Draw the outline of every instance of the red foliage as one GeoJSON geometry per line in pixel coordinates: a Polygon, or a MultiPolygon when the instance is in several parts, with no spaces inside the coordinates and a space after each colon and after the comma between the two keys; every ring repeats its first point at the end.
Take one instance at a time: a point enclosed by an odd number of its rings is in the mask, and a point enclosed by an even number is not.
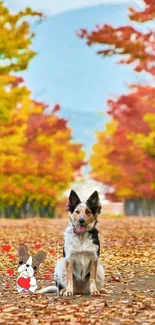
{"type": "Polygon", "coordinates": [[[121,167],[121,173],[117,180],[109,181],[109,185],[114,186],[114,193],[110,194],[110,196],[113,200],[119,189],[121,189],[126,183],[126,187],[132,189],[134,197],[143,197],[154,198],[155,194],[154,187],[151,185],[155,183],[155,154],[150,153],[141,148],[138,144],[133,146],[133,143],[129,136],[134,133],[135,135],[140,134],[148,136],[150,132],[150,127],[144,119],[145,114],[150,113],[154,113],[154,109],[155,87],[143,86],[135,86],[130,94],[121,96],[117,101],[110,100],[109,103],[110,109],[108,111],[112,118],[118,122],[118,126],[114,136],[105,138],[105,143],[108,147],[112,145],[113,149],[108,156],[109,163],[113,165],[121,167]]]}
{"type": "Polygon", "coordinates": [[[53,109],[52,112],[53,113],[55,113],[59,111],[60,109],[60,105],[58,104],[56,104],[53,109]]]}
{"type": "Polygon", "coordinates": [[[132,8],[129,8],[130,12],[130,16],[129,14],[130,19],[136,21],[141,22],[145,22],[151,20],[155,18],[155,1],[153,0],[144,0],[144,2],[146,6],[144,10],[142,11],[138,11],[132,8]]]}
{"type": "MultiPolygon", "coordinates": [[[[98,44],[107,45],[108,47],[97,52],[104,56],[110,56],[114,54],[123,55],[123,59],[118,62],[128,64],[135,63],[135,71],[139,72],[144,70],[153,75],[155,74],[155,64],[154,66],[155,58],[155,34],[154,30],[144,33],[137,30],[131,26],[127,26],[115,28],[109,25],[105,24],[104,26],[97,26],[92,32],[88,32],[86,29],[82,29],[78,32],[78,36],[87,40],[87,45],[98,44]]],[[[145,7],[144,11],[140,12],[130,7],[129,16],[130,19],[139,22],[144,22],[155,18],[155,4],[154,0],[145,0],[146,7],[145,7]]]]}

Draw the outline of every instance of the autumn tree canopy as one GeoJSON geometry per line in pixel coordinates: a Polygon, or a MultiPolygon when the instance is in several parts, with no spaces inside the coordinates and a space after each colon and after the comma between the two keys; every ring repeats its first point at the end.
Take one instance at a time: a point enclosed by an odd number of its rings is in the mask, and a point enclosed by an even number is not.
{"type": "Polygon", "coordinates": [[[0,47],[0,58],[3,62],[0,67],[0,74],[7,74],[11,72],[17,72],[26,69],[30,60],[37,54],[31,47],[32,41],[34,34],[31,30],[30,24],[28,21],[28,17],[33,17],[40,20],[43,16],[42,13],[36,12],[29,8],[26,9],[17,13],[10,12],[8,8],[4,6],[3,1],[0,1],[0,17],[1,15],[0,24],[0,40],[1,38],[0,47]]]}
{"type": "MultiPolygon", "coordinates": [[[[92,168],[92,176],[96,179],[110,186],[110,190],[107,194],[107,197],[113,200],[125,200],[134,199],[135,202],[139,201],[143,203],[142,211],[145,215],[155,213],[155,206],[154,202],[155,198],[155,124],[155,87],[147,85],[132,85],[129,90],[128,94],[120,96],[117,100],[108,100],[108,113],[112,120],[107,124],[105,130],[97,133],[97,142],[93,147],[93,152],[90,161],[92,168]],[[146,204],[148,208],[151,204],[153,212],[143,209],[146,204]]],[[[118,54],[122,57],[119,63],[133,64],[134,70],[138,72],[145,71],[153,76],[155,72],[155,33],[153,29],[145,33],[137,29],[130,25],[116,28],[108,25],[98,26],[91,33],[84,29],[79,32],[79,36],[86,39],[88,45],[97,44],[103,45],[103,48],[97,53],[107,56],[118,54]]],[[[155,18],[155,2],[150,0],[145,0],[145,9],[141,12],[131,8],[129,10],[129,16],[131,20],[142,24],[155,18]]],[[[141,204],[139,204],[135,214],[141,213],[141,204]]]]}
{"type": "Polygon", "coordinates": [[[6,8],[1,0],[0,2],[0,41],[0,57],[1,61],[0,70],[0,121],[4,122],[10,119],[14,110],[20,107],[20,102],[24,96],[30,95],[30,92],[23,83],[23,79],[20,77],[15,75],[14,73],[24,70],[27,68],[30,61],[36,54],[34,50],[31,48],[32,40],[34,36],[34,33],[32,33],[30,25],[28,22],[28,18],[31,17],[38,22],[43,16],[41,13],[35,12],[28,8],[15,14],[16,13],[11,13],[7,7],[6,8]]]}
{"type": "Polygon", "coordinates": [[[0,189],[1,205],[8,205],[15,209],[17,207],[22,207],[30,203],[37,209],[45,206],[47,211],[61,201],[63,192],[69,187],[70,182],[74,180],[74,173],[83,165],[84,153],[81,148],[81,145],[77,144],[72,141],[71,130],[67,125],[67,121],[58,117],[54,109],[49,115],[45,115],[45,108],[43,104],[31,100],[25,97],[19,111],[15,111],[12,120],[4,124],[0,129],[0,151],[1,155],[0,168],[0,176],[1,180],[0,189]]]}
{"type": "Polygon", "coordinates": [[[0,52],[1,57],[0,78],[0,154],[1,158],[0,163],[0,213],[5,216],[16,215],[20,216],[26,212],[28,207],[31,214],[38,213],[42,215],[52,214],[53,209],[58,202],[61,202],[63,193],[74,179],[76,171],[78,171],[84,163],[84,152],[81,145],[73,141],[71,129],[67,126],[67,120],[60,118],[58,113],[61,107],[58,104],[52,109],[43,103],[38,102],[32,99],[31,91],[26,86],[22,77],[18,75],[14,74],[27,68],[30,61],[36,53],[31,48],[32,39],[34,35],[31,30],[31,26],[27,19],[28,16],[37,20],[41,18],[42,14],[27,9],[16,14],[11,13],[0,1],[0,11],[1,15],[0,26],[0,35],[1,39],[0,52]]]}
{"type": "MultiPolygon", "coordinates": [[[[78,34],[81,38],[85,38],[87,41],[87,45],[91,45],[98,44],[103,45],[103,49],[99,50],[97,53],[104,56],[111,56],[116,54],[124,57],[118,63],[134,64],[134,70],[138,72],[145,71],[153,75],[155,74],[155,34],[154,29],[149,28],[149,31],[145,33],[137,29],[130,25],[116,28],[110,25],[106,24],[103,26],[97,26],[96,29],[89,33],[86,29],[81,29],[78,34]]],[[[135,22],[142,23],[147,22],[155,18],[155,5],[154,0],[144,0],[145,5],[145,9],[142,11],[138,11],[132,8],[129,8],[129,16],[130,20],[135,22]]]]}
{"type": "Polygon", "coordinates": [[[112,118],[110,122],[106,124],[106,130],[97,133],[97,142],[93,148],[93,153],[90,162],[92,166],[92,174],[96,179],[106,183],[114,188],[114,192],[110,194],[111,198],[119,200],[125,198],[132,197],[141,198],[145,197],[150,198],[155,198],[155,122],[154,124],[155,116],[154,108],[155,88],[147,86],[134,86],[130,94],[121,96],[118,100],[108,100],[109,109],[108,112],[112,118]]]}

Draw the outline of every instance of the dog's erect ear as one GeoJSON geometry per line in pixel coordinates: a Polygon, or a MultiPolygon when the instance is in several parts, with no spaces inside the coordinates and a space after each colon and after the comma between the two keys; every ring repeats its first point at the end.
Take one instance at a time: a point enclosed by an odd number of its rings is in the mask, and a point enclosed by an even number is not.
{"type": "Polygon", "coordinates": [[[97,191],[94,191],[88,199],[87,198],[87,203],[93,206],[98,205],[99,201],[99,196],[97,191]]]}
{"type": "Polygon", "coordinates": [[[78,196],[74,190],[71,190],[69,198],[68,207],[68,212],[69,210],[72,214],[77,205],[81,203],[81,202],[78,196]]]}
{"type": "Polygon", "coordinates": [[[46,257],[46,253],[43,251],[39,251],[35,256],[35,258],[37,262],[39,265],[44,262],[44,261],[46,257]]]}
{"type": "Polygon", "coordinates": [[[101,206],[98,193],[97,191],[94,191],[91,195],[86,202],[87,205],[90,209],[94,215],[99,214],[100,214],[101,210],[101,206]]]}
{"type": "Polygon", "coordinates": [[[28,249],[26,245],[22,244],[21,244],[18,249],[18,253],[19,259],[23,259],[25,261],[29,258],[28,249]]]}

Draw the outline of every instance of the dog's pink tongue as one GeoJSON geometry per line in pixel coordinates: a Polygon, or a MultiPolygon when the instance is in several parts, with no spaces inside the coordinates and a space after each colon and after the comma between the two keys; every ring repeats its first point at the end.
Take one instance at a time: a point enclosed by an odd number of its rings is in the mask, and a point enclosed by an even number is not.
{"type": "Polygon", "coordinates": [[[85,226],[79,226],[79,232],[84,232],[86,228],[85,226]]]}

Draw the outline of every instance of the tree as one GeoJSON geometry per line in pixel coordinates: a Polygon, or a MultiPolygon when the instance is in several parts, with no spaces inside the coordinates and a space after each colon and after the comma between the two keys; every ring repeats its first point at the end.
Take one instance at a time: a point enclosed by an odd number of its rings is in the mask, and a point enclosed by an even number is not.
{"type": "Polygon", "coordinates": [[[69,186],[74,179],[75,171],[79,169],[84,163],[84,152],[79,144],[72,142],[71,130],[67,125],[67,121],[57,116],[57,110],[53,109],[48,115],[44,113],[47,108],[44,104],[31,100],[29,96],[24,96],[20,104],[20,109],[14,111],[12,119],[0,126],[0,152],[1,156],[0,167],[0,176],[1,184],[0,188],[1,206],[1,211],[5,211],[5,215],[9,215],[18,212],[18,214],[24,213],[28,204],[31,209],[31,213],[36,213],[42,215],[51,214],[53,209],[63,198],[62,194],[69,186]]]}
{"type": "Polygon", "coordinates": [[[35,34],[31,31],[30,24],[28,21],[28,17],[36,17],[41,19],[43,16],[43,14],[38,12],[33,11],[31,8],[28,8],[15,14],[10,12],[8,8],[4,6],[3,1],[0,1],[0,17],[1,15],[0,24],[0,40],[1,38],[0,47],[0,59],[3,60],[3,65],[0,66],[0,74],[4,75],[13,72],[18,72],[22,70],[25,70],[28,66],[29,61],[36,55],[35,51],[31,49],[32,40],[35,34]]]}
{"type": "Polygon", "coordinates": [[[98,132],[97,137],[97,142],[93,147],[93,152],[90,161],[92,168],[92,176],[99,181],[101,181],[113,188],[113,192],[107,193],[107,197],[113,200],[128,200],[136,202],[137,207],[135,212],[137,215],[137,209],[141,209],[140,213],[146,214],[146,209],[145,205],[149,206],[150,200],[152,201],[152,209],[154,209],[155,191],[155,154],[154,150],[155,140],[155,124],[151,123],[155,117],[154,106],[155,88],[147,86],[132,87],[133,88],[131,93],[120,97],[117,101],[109,100],[109,110],[108,112],[112,118],[110,122],[107,125],[105,131],[98,132]],[[140,202],[138,207],[137,200],[140,202]],[[149,199],[149,203],[145,201],[149,199]]]}
{"type": "MultiPolygon", "coordinates": [[[[143,71],[143,70],[153,75],[155,74],[155,68],[154,64],[155,58],[155,34],[154,29],[146,33],[141,32],[132,26],[132,25],[115,28],[110,25],[105,24],[104,26],[97,26],[96,29],[89,33],[86,29],[81,29],[78,34],[81,38],[85,38],[89,46],[93,44],[98,44],[107,45],[107,48],[104,48],[96,53],[105,56],[111,56],[115,54],[124,57],[118,62],[121,63],[130,64],[134,63],[134,70],[138,72],[143,71]]],[[[143,23],[155,19],[155,9],[154,0],[144,0],[146,7],[142,12],[136,10],[132,8],[129,9],[129,18],[133,21],[139,22],[143,23]]]]}
{"type": "Polygon", "coordinates": [[[24,80],[20,77],[13,74],[15,73],[24,70],[27,68],[30,61],[37,53],[31,48],[32,40],[34,36],[34,32],[31,32],[30,23],[28,22],[28,18],[31,17],[39,22],[43,17],[42,13],[36,12],[28,8],[15,14],[10,12],[8,8],[4,6],[3,2],[0,0],[0,40],[1,38],[0,47],[0,59],[2,64],[0,66],[0,123],[2,120],[2,123],[11,119],[12,113],[16,108],[20,106],[20,101],[24,95],[31,93],[27,89],[22,83],[24,80]]]}
{"type": "Polygon", "coordinates": [[[84,163],[84,153],[81,144],[73,142],[71,131],[67,124],[67,120],[59,117],[57,113],[60,108],[58,104],[52,109],[43,103],[40,103],[32,99],[31,92],[24,83],[24,81],[21,77],[13,74],[27,68],[30,61],[36,53],[31,48],[32,39],[34,35],[31,31],[31,26],[27,18],[30,17],[42,18],[42,14],[33,11],[29,8],[15,14],[11,13],[0,1],[0,11],[1,15],[0,24],[0,35],[1,39],[0,50],[0,57],[2,64],[0,68],[0,153],[1,157],[0,164],[0,214],[7,217],[24,215],[28,212],[33,215],[37,213],[41,216],[47,215],[53,216],[55,205],[63,200],[63,194],[75,177],[75,173],[84,163]]]}
{"type": "MultiPolygon", "coordinates": [[[[94,146],[92,155],[90,159],[90,163],[92,167],[92,176],[110,186],[110,190],[107,194],[107,197],[113,200],[124,200],[125,204],[125,211],[127,215],[141,214],[146,215],[155,214],[155,176],[154,134],[155,104],[154,100],[155,96],[155,87],[134,85],[130,87],[130,93],[122,96],[116,100],[109,100],[108,103],[109,108],[108,112],[112,119],[106,126],[105,130],[97,133],[97,142],[94,146]]],[[[118,63],[134,64],[134,68],[137,72],[144,71],[154,76],[155,70],[154,62],[155,60],[155,35],[154,30],[144,33],[137,30],[131,26],[127,26],[115,28],[109,25],[104,25],[103,27],[97,26],[95,30],[89,33],[85,28],[79,32],[79,36],[87,39],[87,45],[98,44],[104,44],[104,49],[97,52],[105,56],[110,56],[116,54],[124,57],[118,63]]],[[[155,17],[155,6],[153,1],[145,0],[146,7],[142,12],[138,12],[130,7],[129,14],[130,19],[139,22],[143,22],[151,20],[155,17]]]]}

